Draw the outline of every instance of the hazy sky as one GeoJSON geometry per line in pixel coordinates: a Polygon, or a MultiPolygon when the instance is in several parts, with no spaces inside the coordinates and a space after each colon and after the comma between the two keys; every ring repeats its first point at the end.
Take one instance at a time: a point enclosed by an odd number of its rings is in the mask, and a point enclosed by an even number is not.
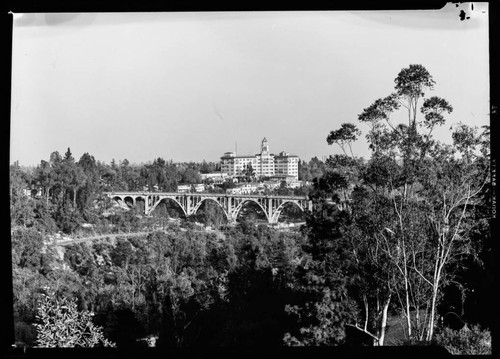
{"type": "Polygon", "coordinates": [[[326,143],[327,134],[345,122],[355,122],[364,134],[354,148],[356,155],[368,157],[369,153],[364,137],[369,126],[358,123],[357,116],[376,99],[390,94],[394,89],[394,79],[401,69],[411,64],[423,64],[436,80],[435,90],[427,94],[446,98],[455,107],[445,126],[435,133],[440,140],[450,141],[450,124],[461,122],[480,126],[489,123],[488,9],[486,3],[474,3],[474,10],[470,11],[470,4],[450,5],[439,11],[315,12],[263,12],[14,14],[13,38],[11,140],[10,161],[19,160],[22,165],[36,165],[57,149],[62,155],[70,146],[76,160],[85,152],[108,164],[112,158],[138,163],[161,157],[178,161],[218,161],[223,152],[234,151],[236,142],[239,155],[256,153],[263,137],[268,139],[271,152],[287,151],[307,161],[312,157],[340,153],[339,149],[326,143]],[[459,21],[459,9],[468,9],[469,20],[459,21]]]}

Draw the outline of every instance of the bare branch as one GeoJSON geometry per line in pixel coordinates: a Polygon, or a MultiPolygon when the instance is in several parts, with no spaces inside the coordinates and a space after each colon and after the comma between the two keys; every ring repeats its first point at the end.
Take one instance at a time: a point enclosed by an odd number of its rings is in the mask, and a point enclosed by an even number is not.
{"type": "Polygon", "coordinates": [[[345,324],[348,326],[353,327],[365,333],[366,334],[367,334],[376,340],[379,340],[379,338],[373,334],[366,330],[365,330],[357,325],[358,324],[345,324]]]}
{"type": "Polygon", "coordinates": [[[414,265],[413,269],[417,272],[416,273],[420,275],[421,278],[425,281],[432,287],[434,286],[432,282],[431,282],[426,278],[425,277],[414,265]]]}
{"type": "Polygon", "coordinates": [[[433,287],[433,283],[428,280],[416,267],[416,263],[415,252],[413,248],[412,247],[413,264],[413,268],[416,272],[416,273],[420,275],[420,277],[430,285],[433,287]]]}

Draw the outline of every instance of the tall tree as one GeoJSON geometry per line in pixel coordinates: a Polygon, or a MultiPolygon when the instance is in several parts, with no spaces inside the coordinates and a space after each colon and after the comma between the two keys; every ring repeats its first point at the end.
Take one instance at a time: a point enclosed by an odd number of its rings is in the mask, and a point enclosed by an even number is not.
{"type": "Polygon", "coordinates": [[[89,210],[93,209],[93,203],[95,199],[98,195],[100,191],[99,180],[99,175],[97,165],[95,160],[93,156],[89,155],[88,153],[84,153],[80,159],[77,164],[82,172],[82,182],[79,188],[78,193],[78,206],[81,211],[89,210]]]}
{"type": "Polygon", "coordinates": [[[54,179],[51,173],[53,169],[48,161],[41,160],[41,164],[36,167],[35,173],[35,177],[38,183],[42,186],[43,190],[43,194],[46,200],[46,206],[49,202],[49,195],[53,185],[54,185],[54,179]]]}
{"type": "Polygon", "coordinates": [[[416,127],[416,120],[418,104],[419,99],[424,96],[426,90],[432,90],[435,82],[426,68],[419,64],[413,64],[406,68],[402,69],[394,81],[396,93],[399,101],[408,111],[408,127],[416,127]]]}
{"type": "Polygon", "coordinates": [[[66,188],[66,191],[70,191],[72,199],[73,209],[76,208],[76,197],[77,189],[82,185],[83,179],[83,174],[81,168],[77,167],[74,157],[73,157],[70,149],[69,146],[62,162],[62,166],[63,182],[66,188]]]}
{"type": "Polygon", "coordinates": [[[349,123],[343,123],[340,129],[333,131],[331,131],[327,138],[327,143],[330,145],[334,143],[338,144],[346,156],[350,155],[346,152],[346,148],[348,148],[351,156],[354,157],[352,150],[352,143],[356,141],[358,136],[361,135],[361,131],[354,125],[349,123]]]}
{"type": "Polygon", "coordinates": [[[297,278],[294,284],[296,292],[301,294],[298,303],[290,303],[285,310],[296,318],[299,327],[294,331],[286,333],[283,341],[288,345],[338,345],[345,341],[345,326],[354,320],[355,312],[354,303],[348,296],[348,288],[352,279],[348,274],[352,271],[353,257],[346,242],[346,238],[342,233],[342,228],[347,225],[348,217],[346,212],[340,210],[336,204],[330,202],[325,198],[337,198],[336,189],[346,186],[345,178],[335,175],[330,178],[329,185],[322,186],[319,181],[315,181],[315,191],[310,194],[315,204],[315,208],[312,214],[308,217],[306,231],[307,241],[303,246],[304,255],[301,259],[297,271],[297,278]]]}

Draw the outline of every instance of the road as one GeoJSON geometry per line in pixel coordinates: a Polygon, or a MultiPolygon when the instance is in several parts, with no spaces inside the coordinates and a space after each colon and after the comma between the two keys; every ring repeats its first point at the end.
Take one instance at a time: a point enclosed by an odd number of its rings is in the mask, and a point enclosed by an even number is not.
{"type": "MultiPolygon", "coordinates": [[[[52,236],[51,237],[47,244],[52,245],[63,246],[103,239],[108,239],[113,240],[119,237],[124,237],[126,238],[143,236],[158,231],[162,231],[159,229],[154,230],[129,233],[116,233],[93,236],[81,238],[77,238],[63,237],[64,238],[70,238],[68,239],[60,239],[56,237],[52,236]]],[[[306,222],[300,222],[298,223],[294,223],[290,226],[281,227],[277,225],[276,229],[280,230],[284,230],[292,228],[297,228],[306,222]]],[[[181,231],[185,231],[188,229],[180,228],[181,231]]]]}
{"type": "Polygon", "coordinates": [[[148,231],[146,232],[123,233],[107,234],[96,236],[82,238],[70,239],[58,239],[52,238],[50,244],[54,245],[63,246],[85,242],[108,238],[109,239],[116,239],[116,237],[134,237],[146,235],[153,232],[148,231]]]}

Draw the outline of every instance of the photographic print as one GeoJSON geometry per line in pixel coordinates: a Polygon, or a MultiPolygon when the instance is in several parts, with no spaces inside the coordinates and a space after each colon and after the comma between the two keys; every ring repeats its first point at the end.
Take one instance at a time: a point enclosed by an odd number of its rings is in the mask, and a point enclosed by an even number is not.
{"type": "Polygon", "coordinates": [[[453,354],[491,354],[493,262],[490,226],[496,215],[490,153],[489,3],[447,3],[443,8],[427,10],[331,11],[230,11],[13,13],[9,182],[15,348],[103,348],[132,350],[209,348],[368,347],[434,347],[453,354]]]}

